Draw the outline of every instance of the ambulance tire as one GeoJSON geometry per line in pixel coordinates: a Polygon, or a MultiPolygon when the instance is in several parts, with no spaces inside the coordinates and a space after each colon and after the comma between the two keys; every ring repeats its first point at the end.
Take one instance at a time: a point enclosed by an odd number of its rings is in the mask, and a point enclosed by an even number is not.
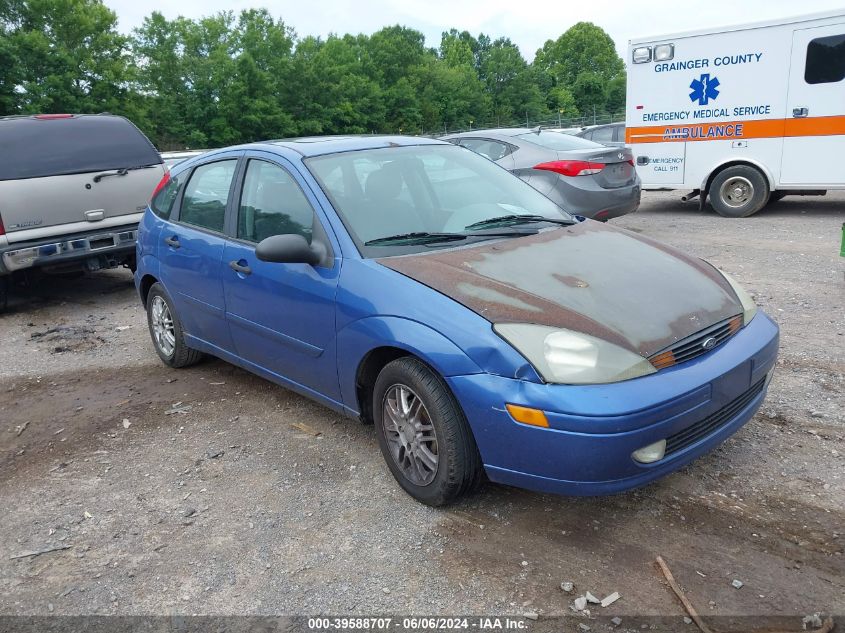
{"type": "Polygon", "coordinates": [[[770,194],[768,183],[764,175],[756,168],[746,165],[735,165],[726,168],[718,173],[711,183],[709,190],[710,201],[715,211],[724,217],[737,218],[747,217],[757,212],[767,204],[770,194]]]}

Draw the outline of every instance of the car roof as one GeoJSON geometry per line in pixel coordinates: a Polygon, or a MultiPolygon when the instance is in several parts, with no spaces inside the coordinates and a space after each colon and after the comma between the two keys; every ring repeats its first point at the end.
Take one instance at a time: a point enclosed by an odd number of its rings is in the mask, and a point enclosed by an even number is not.
{"type": "Polygon", "coordinates": [[[314,156],[343,152],[406,146],[425,145],[449,145],[443,141],[429,138],[397,135],[339,135],[337,136],[318,136],[271,140],[225,148],[220,148],[226,150],[241,149],[260,149],[277,153],[280,148],[290,150],[306,158],[314,156]]]}

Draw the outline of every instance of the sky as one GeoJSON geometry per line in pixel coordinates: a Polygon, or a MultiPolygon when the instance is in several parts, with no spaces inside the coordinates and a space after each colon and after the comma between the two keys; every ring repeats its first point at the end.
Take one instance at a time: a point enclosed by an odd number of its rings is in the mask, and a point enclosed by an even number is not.
{"type": "Polygon", "coordinates": [[[143,22],[145,16],[156,9],[170,19],[179,15],[196,18],[229,9],[237,12],[245,8],[266,8],[276,17],[280,17],[301,36],[353,33],[371,33],[383,27],[397,23],[423,32],[428,46],[439,46],[441,32],[453,27],[476,35],[482,32],[492,37],[507,36],[516,44],[529,63],[546,40],[555,39],[572,25],[580,21],[590,21],[604,28],[614,40],[621,55],[626,51],[628,39],[695,29],[758,21],[831,10],[842,9],[842,0],[803,0],[799,3],[789,0],[713,0],[701,1],[679,0],[592,0],[585,2],[558,0],[394,0],[180,0],[176,3],[171,0],[103,0],[118,15],[120,31],[128,33],[143,22]]]}

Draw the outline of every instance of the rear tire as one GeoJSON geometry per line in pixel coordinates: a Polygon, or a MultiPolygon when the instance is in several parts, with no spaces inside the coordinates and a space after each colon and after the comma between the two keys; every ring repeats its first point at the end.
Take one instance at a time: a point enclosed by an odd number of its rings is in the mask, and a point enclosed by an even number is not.
{"type": "Polygon", "coordinates": [[[769,199],[770,192],[767,180],[761,172],[755,168],[745,165],[735,165],[720,171],[713,180],[709,189],[709,196],[713,207],[722,217],[738,218],[747,217],[757,212],[765,206],[769,199]]]}
{"type": "Polygon", "coordinates": [[[156,283],[150,288],[147,298],[147,313],[149,330],[155,350],[164,363],[173,368],[180,368],[189,366],[198,362],[203,356],[202,352],[188,347],[184,339],[184,331],[180,321],[174,310],[172,301],[160,283],[156,283]]]}
{"type": "Polygon", "coordinates": [[[453,502],[478,487],[483,477],[481,459],[471,431],[459,404],[441,377],[420,361],[412,357],[402,357],[385,366],[377,378],[373,394],[373,410],[376,432],[380,448],[389,469],[401,487],[414,498],[427,505],[440,506],[453,502]]]}

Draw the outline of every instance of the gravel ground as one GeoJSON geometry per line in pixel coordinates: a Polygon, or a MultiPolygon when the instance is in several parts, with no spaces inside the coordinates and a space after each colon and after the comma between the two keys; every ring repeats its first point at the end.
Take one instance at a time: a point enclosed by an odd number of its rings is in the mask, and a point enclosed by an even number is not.
{"type": "Polygon", "coordinates": [[[646,193],[640,212],[614,222],[708,259],[740,280],[783,328],[779,366],[763,410],[726,444],[683,470],[641,490],[606,498],[562,498],[491,485],[460,505],[437,511],[413,502],[395,485],[378,451],[373,430],[220,361],[208,360],[188,370],[170,370],[157,361],[128,271],[110,271],[75,280],[50,280],[13,298],[8,312],[0,317],[0,485],[0,614],[487,614],[568,615],[571,627],[588,621],[569,610],[573,598],[588,590],[600,598],[617,590],[622,599],[592,615],[629,617],[684,614],[653,562],[661,554],[692,601],[705,616],[785,616],[798,631],[802,616],[816,612],[845,614],[845,282],[845,260],[838,258],[840,227],[845,219],[845,195],[785,200],[749,219],[731,222],[678,201],[678,193],[646,193]],[[69,548],[22,559],[13,556],[52,547],[69,548]],[[573,595],[560,590],[564,581],[575,582],[573,595]]]}

